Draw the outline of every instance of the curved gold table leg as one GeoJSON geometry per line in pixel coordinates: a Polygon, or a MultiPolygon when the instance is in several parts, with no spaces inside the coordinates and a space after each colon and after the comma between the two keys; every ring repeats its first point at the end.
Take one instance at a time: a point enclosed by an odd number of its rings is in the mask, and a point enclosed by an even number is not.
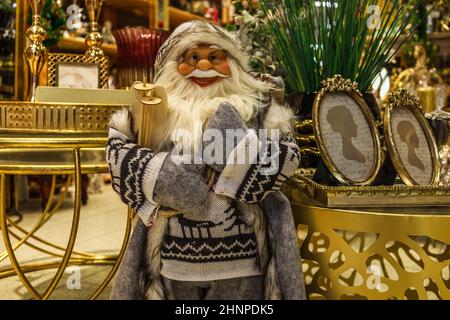
{"type": "Polygon", "coordinates": [[[48,199],[45,207],[43,212],[45,216],[46,215],[51,211],[50,209],[54,199],[56,188],[56,175],[52,175],[52,180],[50,192],[49,197],[48,199]]]}
{"type": "MultiPolygon", "coordinates": [[[[113,278],[119,267],[127,246],[130,237],[132,226],[133,211],[129,208],[128,212],[126,228],[123,243],[118,255],[98,255],[73,251],[77,233],[80,218],[81,202],[81,173],[80,152],[80,148],[74,148],[75,180],[76,185],[74,210],[71,231],[68,243],[66,248],[51,243],[34,235],[34,233],[44,225],[58,209],[60,205],[60,203],[50,210],[54,195],[52,192],[43,214],[39,221],[33,229],[28,231],[22,228],[7,217],[5,203],[5,175],[0,175],[0,215],[2,234],[5,242],[6,252],[0,256],[0,261],[4,259],[5,254],[10,258],[12,267],[8,269],[3,269],[0,273],[0,278],[4,278],[16,274],[33,297],[35,299],[48,299],[55,289],[68,265],[91,265],[95,264],[106,265],[113,265],[107,276],[96,290],[89,298],[92,300],[97,298],[103,291],[113,278]],[[40,264],[26,264],[21,267],[13,251],[25,243],[35,249],[53,256],[63,257],[62,262],[52,262],[40,264]],[[24,273],[52,268],[59,268],[43,295],[39,294],[29,281],[24,273]],[[30,238],[57,249],[65,251],[63,255],[46,250],[28,242],[30,238]],[[8,220],[18,230],[26,235],[22,238],[18,235],[8,228],[8,220]],[[19,242],[12,246],[10,236],[17,238],[19,242]],[[72,254],[77,257],[71,258],[72,254]]],[[[54,182],[52,179],[52,191],[54,188],[54,182]]]]}
{"type": "MultiPolygon", "coordinates": [[[[73,250],[72,254],[74,258],[91,260],[108,259],[115,259],[115,255],[98,255],[80,252],[74,251],[73,250]]],[[[62,253],[53,252],[41,247],[27,241],[26,244],[30,247],[42,253],[52,256],[61,258],[65,255],[62,253]]],[[[14,237],[15,239],[19,240],[23,239],[17,234],[9,230],[10,235],[14,237]]],[[[65,248],[61,247],[60,246],[60,250],[65,251],[65,248]]],[[[58,245],[52,244],[50,245],[55,247],[58,245]]],[[[8,256],[6,252],[6,257],[8,256]]]]}
{"type": "Polygon", "coordinates": [[[19,212],[19,199],[18,194],[19,196],[18,176],[16,175],[13,176],[14,184],[14,208],[16,213],[20,215],[21,215],[19,212]]]}
{"type": "MultiPolygon", "coordinates": [[[[66,191],[61,195],[56,205],[51,210],[49,204],[53,201],[56,182],[56,176],[53,176],[50,196],[43,214],[34,228],[29,231],[24,229],[8,218],[8,223],[26,235],[22,238],[10,229],[9,230],[10,235],[20,241],[14,245],[14,250],[21,246],[24,242],[25,243],[32,248],[43,253],[57,257],[63,257],[63,253],[55,253],[31,243],[27,240],[30,238],[55,249],[65,251],[67,248],[52,243],[34,235],[34,233],[42,227],[53,215],[59,208],[65,199],[67,193],[67,189],[71,182],[71,178],[68,179],[65,188],[66,191]]],[[[97,255],[83,252],[73,251],[73,257],[97,260],[115,259],[116,255],[97,255]]],[[[0,254],[0,262],[8,256],[6,251],[2,254],[0,254]]]]}
{"type": "MultiPolygon", "coordinates": [[[[10,230],[9,231],[13,237],[19,240],[19,242],[15,243],[12,250],[17,250],[22,244],[27,243],[27,241],[36,231],[40,229],[51,216],[47,219],[45,218],[49,215],[53,215],[54,212],[50,212],[50,205],[53,201],[55,191],[56,187],[56,176],[52,176],[52,180],[51,189],[50,195],[44,211],[40,218],[35,227],[33,227],[31,231],[27,232],[25,236],[21,238],[14,233],[10,230]]],[[[0,254],[0,262],[4,260],[8,255],[6,251],[0,254]]],[[[18,227],[18,225],[7,217],[10,226],[18,227]]]]}
{"type": "Polygon", "coordinates": [[[23,214],[18,212],[11,212],[13,213],[8,213],[7,215],[8,223],[9,223],[14,220],[11,219],[11,217],[16,217],[16,220],[13,222],[17,224],[20,223],[23,219],[23,214]]]}
{"type": "MultiPolygon", "coordinates": [[[[23,273],[26,273],[45,270],[57,268],[60,264],[60,261],[52,261],[54,262],[37,263],[27,264],[22,266],[23,273]]],[[[108,260],[110,261],[90,261],[75,259],[77,260],[70,260],[70,265],[77,265],[81,266],[88,265],[113,265],[115,261],[108,260]]],[[[1,278],[5,278],[17,275],[14,269],[10,268],[11,269],[5,269],[0,272],[1,278]]]]}
{"type": "Polygon", "coordinates": [[[91,296],[89,299],[94,301],[103,291],[112,279],[117,271],[119,267],[128,244],[131,232],[133,215],[133,210],[130,208],[128,208],[127,221],[125,233],[124,240],[116,261],[114,265],[103,282],[91,296]]]}
{"type": "MultiPolygon", "coordinates": [[[[18,183],[14,182],[14,204],[13,209],[15,209],[11,212],[7,212],[7,215],[8,221],[12,221],[11,217],[17,217],[15,221],[13,222],[18,223],[20,223],[21,222],[23,218],[23,214],[18,211],[18,196],[17,198],[18,190],[17,184],[18,183]]],[[[13,179],[15,179],[16,176],[15,175],[13,179]]]]}
{"type": "Polygon", "coordinates": [[[0,218],[2,233],[6,249],[12,265],[19,278],[27,289],[30,292],[34,299],[41,299],[41,295],[36,291],[27,278],[21,268],[18,262],[11,244],[11,240],[9,236],[8,230],[6,213],[5,185],[5,174],[0,174],[0,218]]]}
{"type": "Polygon", "coordinates": [[[74,210],[71,230],[66,251],[65,250],[64,256],[60,265],[53,279],[45,292],[42,297],[44,300],[48,298],[55,289],[65,270],[69,262],[74,246],[78,229],[79,221],[80,217],[81,203],[81,172],[80,151],[80,147],[75,147],[73,150],[74,163],[75,167],[75,197],[74,210]]]}
{"type": "MultiPolygon", "coordinates": [[[[73,256],[77,258],[83,259],[115,259],[115,255],[97,255],[95,254],[76,251],[74,250],[72,253],[73,256]]],[[[43,244],[58,250],[65,251],[65,248],[56,244],[50,242],[34,235],[33,234],[30,238],[39,242],[43,244]]],[[[26,244],[32,248],[43,253],[57,257],[63,257],[63,254],[59,253],[52,252],[27,241],[26,244]]],[[[10,230],[10,234],[14,237],[19,240],[23,239],[19,235],[15,233],[10,230]]],[[[25,234],[27,231],[23,229],[16,225],[13,226],[25,234]]],[[[0,257],[0,261],[2,260],[0,257]]]]}

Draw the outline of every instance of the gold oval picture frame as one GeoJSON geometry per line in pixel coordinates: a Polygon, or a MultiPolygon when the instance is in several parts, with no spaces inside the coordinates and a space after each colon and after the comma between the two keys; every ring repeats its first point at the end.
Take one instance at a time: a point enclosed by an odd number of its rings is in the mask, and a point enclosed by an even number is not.
{"type": "Polygon", "coordinates": [[[322,82],[322,88],[317,95],[313,105],[313,110],[312,114],[314,131],[319,149],[323,160],[327,167],[340,183],[347,185],[370,185],[375,179],[381,167],[382,158],[381,145],[375,119],[369,107],[359,91],[356,83],[337,75],[322,82]]]}
{"type": "Polygon", "coordinates": [[[400,89],[395,91],[388,96],[388,102],[384,116],[384,127],[386,144],[393,164],[402,181],[408,186],[421,185],[435,185],[439,183],[440,165],[438,149],[431,127],[423,114],[419,100],[417,97],[409,93],[404,89],[400,89]]]}

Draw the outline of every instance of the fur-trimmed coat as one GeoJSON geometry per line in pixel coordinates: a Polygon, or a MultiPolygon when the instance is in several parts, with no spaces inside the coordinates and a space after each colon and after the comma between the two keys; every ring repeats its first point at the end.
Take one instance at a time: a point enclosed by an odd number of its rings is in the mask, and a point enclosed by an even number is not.
{"type": "MultiPolygon", "coordinates": [[[[265,281],[264,299],[276,299],[297,300],[306,298],[303,278],[294,222],[289,201],[279,190],[267,194],[258,204],[259,210],[251,210],[256,206],[243,203],[239,203],[246,215],[250,215],[254,222],[260,260],[265,281]]],[[[161,212],[151,227],[147,227],[140,219],[135,222],[132,235],[115,279],[110,299],[166,299],[160,276],[161,260],[160,248],[167,228],[168,218],[161,212]]],[[[262,108],[258,114],[248,123],[249,127],[256,130],[269,127],[280,115],[284,107],[270,103],[270,107],[262,108]]],[[[114,128],[119,129],[125,125],[115,123],[114,128]]],[[[175,195],[178,190],[174,190],[175,195]]]]}

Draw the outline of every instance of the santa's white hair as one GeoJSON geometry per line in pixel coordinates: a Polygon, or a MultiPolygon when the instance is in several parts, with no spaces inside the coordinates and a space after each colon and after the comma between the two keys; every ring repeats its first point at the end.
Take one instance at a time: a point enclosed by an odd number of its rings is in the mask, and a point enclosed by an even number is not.
{"type": "MultiPolygon", "coordinates": [[[[255,78],[248,73],[248,58],[230,34],[222,29],[202,22],[190,22],[188,26],[182,24],[172,35],[162,47],[156,64],[157,74],[155,83],[165,88],[168,95],[169,112],[170,116],[166,125],[162,147],[168,147],[173,141],[172,133],[178,129],[186,130],[191,133],[191,137],[195,137],[194,130],[196,121],[204,125],[211,114],[215,112],[221,102],[229,102],[237,111],[245,122],[249,121],[258,111],[262,107],[266,105],[269,92],[275,88],[271,85],[255,78]],[[179,58],[188,48],[201,43],[215,45],[225,50],[228,54],[227,58],[231,71],[231,76],[220,80],[207,87],[200,87],[192,81],[178,72],[179,58]]],[[[273,98],[272,104],[267,113],[264,125],[266,129],[280,129],[284,132],[290,131],[290,123],[293,116],[291,110],[275,103],[273,98]]]]}

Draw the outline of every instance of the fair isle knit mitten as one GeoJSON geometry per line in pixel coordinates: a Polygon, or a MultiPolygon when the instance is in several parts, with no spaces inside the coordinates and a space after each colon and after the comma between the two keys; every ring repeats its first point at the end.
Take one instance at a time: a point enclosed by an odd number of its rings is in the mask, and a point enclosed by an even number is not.
{"type": "Polygon", "coordinates": [[[255,131],[249,129],[248,133],[232,152],[228,159],[227,164],[220,175],[214,188],[215,193],[224,195],[245,203],[257,203],[261,201],[271,192],[279,191],[282,185],[294,174],[300,163],[300,153],[299,148],[292,136],[288,135],[283,135],[278,141],[267,139],[264,141],[260,141],[255,131]]]}
{"type": "MultiPolygon", "coordinates": [[[[204,164],[197,164],[183,163],[182,157],[178,155],[165,153],[164,160],[158,173],[153,173],[147,172],[146,174],[157,178],[153,190],[153,197],[155,201],[163,206],[185,213],[196,214],[201,214],[205,209],[208,196],[209,190],[204,174],[206,167],[204,164]]],[[[150,188],[146,193],[147,194],[151,192],[150,188]]]]}
{"type": "Polygon", "coordinates": [[[225,167],[226,162],[231,152],[236,146],[246,135],[248,128],[234,107],[229,102],[224,102],[219,105],[217,110],[212,114],[208,121],[204,132],[203,151],[203,159],[206,164],[218,172],[222,172],[225,167]]]}

